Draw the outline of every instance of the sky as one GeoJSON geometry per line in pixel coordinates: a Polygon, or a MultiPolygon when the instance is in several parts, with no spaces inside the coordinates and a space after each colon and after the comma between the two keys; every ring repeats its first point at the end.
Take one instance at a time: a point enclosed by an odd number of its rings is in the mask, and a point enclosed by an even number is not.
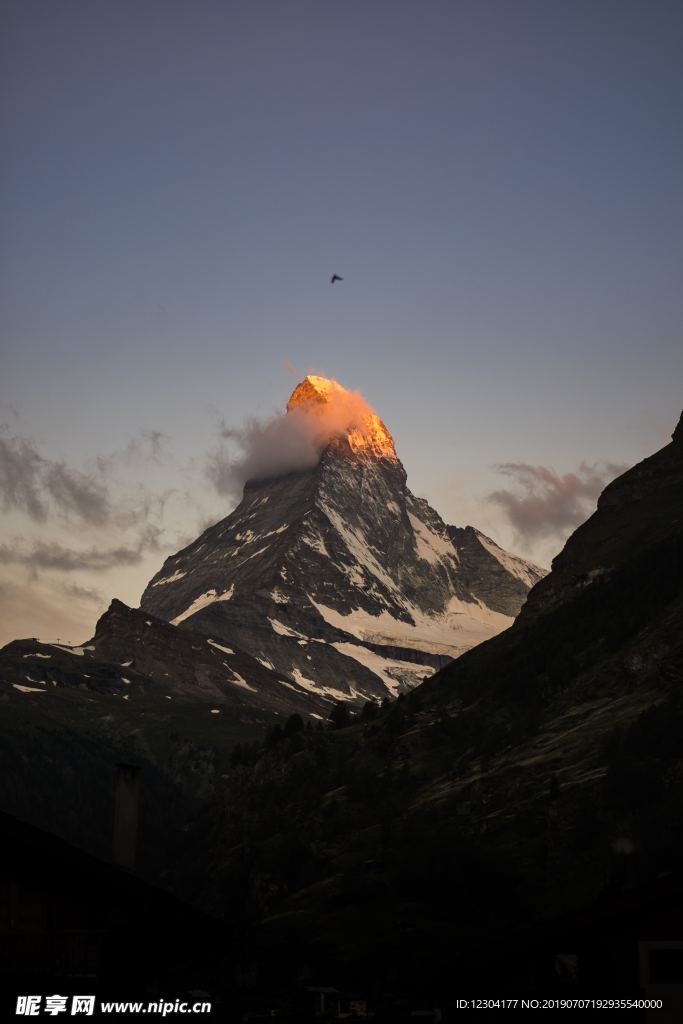
{"type": "Polygon", "coordinates": [[[611,476],[666,444],[682,408],[683,6],[667,0],[346,0],[191,0],[4,0],[0,5],[0,514],[0,643],[21,635],[83,641],[113,595],[133,605],[164,558],[234,507],[237,497],[217,491],[207,467],[226,434],[281,411],[295,385],[309,371],[329,376],[362,393],[390,428],[414,493],[427,497],[448,523],[476,525],[504,545],[547,566],[611,476]]]}

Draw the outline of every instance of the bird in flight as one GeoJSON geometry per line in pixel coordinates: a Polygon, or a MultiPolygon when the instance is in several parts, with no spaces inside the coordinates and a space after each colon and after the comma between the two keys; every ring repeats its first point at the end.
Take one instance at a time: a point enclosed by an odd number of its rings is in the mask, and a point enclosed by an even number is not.
{"type": "Polygon", "coordinates": [[[336,274],[333,274],[331,279],[330,284],[334,284],[337,281],[343,281],[343,277],[340,276],[335,273],[336,274]]]}

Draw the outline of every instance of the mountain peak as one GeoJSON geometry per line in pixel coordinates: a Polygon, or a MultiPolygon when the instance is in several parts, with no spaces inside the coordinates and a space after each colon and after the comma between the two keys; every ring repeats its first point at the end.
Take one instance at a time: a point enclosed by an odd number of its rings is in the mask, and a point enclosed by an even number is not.
{"type": "Polygon", "coordinates": [[[358,391],[349,391],[334,379],[308,374],[297,386],[292,393],[286,407],[289,414],[320,417],[324,424],[322,433],[333,438],[345,438],[354,454],[398,461],[393,439],[386,426],[358,391]]]}
{"type": "Polygon", "coordinates": [[[327,702],[381,698],[409,690],[450,659],[511,625],[530,587],[544,573],[503,551],[483,535],[450,529],[427,501],[411,494],[389,430],[359,392],[346,389],[334,379],[309,374],[296,386],[277,425],[286,438],[305,439],[319,459],[300,472],[251,479],[236,510],[166,561],[140,598],[143,611],[224,645],[249,652],[299,700],[310,696],[327,702]]]}
{"type": "Polygon", "coordinates": [[[336,392],[349,393],[338,382],[332,379],[310,374],[308,374],[295,388],[287,403],[287,412],[296,407],[307,406],[312,403],[325,404],[329,403],[332,395],[336,392]]]}

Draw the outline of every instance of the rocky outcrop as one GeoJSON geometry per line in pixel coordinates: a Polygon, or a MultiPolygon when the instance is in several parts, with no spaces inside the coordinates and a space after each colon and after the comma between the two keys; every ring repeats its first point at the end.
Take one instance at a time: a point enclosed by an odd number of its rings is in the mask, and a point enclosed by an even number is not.
{"type": "Polygon", "coordinates": [[[609,579],[615,567],[624,563],[643,550],[656,550],[660,544],[665,544],[683,523],[683,437],[680,421],[669,445],[639,463],[610,483],[599,498],[596,512],[572,534],[552,564],[552,573],[539,583],[530,594],[517,622],[522,625],[574,598],[588,586],[598,586],[609,579]]]}
{"type": "Polygon", "coordinates": [[[296,713],[325,717],[326,705],[319,695],[286,686],[274,672],[240,649],[187,630],[181,630],[141,610],[132,609],[115,599],[97,624],[93,638],[80,647],[41,643],[36,640],[17,640],[0,651],[0,682],[18,694],[35,699],[53,691],[75,688],[107,695],[135,704],[163,707],[165,701],[182,700],[208,705],[207,711],[228,716],[232,722],[253,721],[255,713],[286,716],[296,713]]]}

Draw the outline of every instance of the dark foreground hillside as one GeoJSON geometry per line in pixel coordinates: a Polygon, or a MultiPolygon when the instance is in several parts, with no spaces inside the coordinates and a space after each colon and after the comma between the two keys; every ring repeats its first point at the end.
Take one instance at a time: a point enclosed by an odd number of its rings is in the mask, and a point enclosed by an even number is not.
{"type": "MultiPolygon", "coordinates": [[[[444,989],[459,969],[466,977],[540,984],[523,952],[554,936],[546,954],[569,954],[561,939],[596,931],[591,914],[612,922],[623,936],[630,908],[656,898],[673,907],[683,849],[683,431],[680,424],[670,445],[609,485],[594,516],[573,535],[549,576],[535,588],[516,626],[459,659],[413,692],[375,713],[368,707],[362,722],[323,733],[302,730],[241,753],[208,817],[202,849],[188,843],[177,866],[196,901],[240,923],[240,940],[230,967],[244,983],[278,989],[298,978],[333,978],[338,985],[444,989]]],[[[570,957],[569,985],[589,980],[570,957]]],[[[638,991],[638,971],[634,966],[619,983],[638,991]]]]}

